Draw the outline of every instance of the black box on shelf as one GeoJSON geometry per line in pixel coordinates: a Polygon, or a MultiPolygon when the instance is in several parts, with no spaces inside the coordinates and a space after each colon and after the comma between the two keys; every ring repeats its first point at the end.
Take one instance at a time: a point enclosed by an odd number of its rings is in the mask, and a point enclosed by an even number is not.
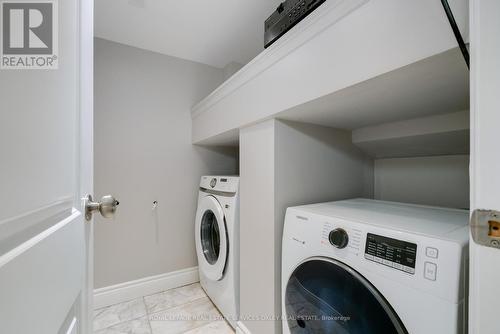
{"type": "Polygon", "coordinates": [[[327,0],[287,0],[282,2],[274,12],[265,22],[265,31],[264,44],[266,48],[277,40],[289,30],[326,1],[327,0]]]}

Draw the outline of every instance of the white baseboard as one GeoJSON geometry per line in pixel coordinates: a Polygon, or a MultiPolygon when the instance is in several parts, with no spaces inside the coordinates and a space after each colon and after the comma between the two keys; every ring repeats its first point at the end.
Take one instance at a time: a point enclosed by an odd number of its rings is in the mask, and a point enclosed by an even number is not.
{"type": "Polygon", "coordinates": [[[198,266],[177,271],[144,278],[115,285],[101,288],[94,290],[94,309],[96,309],[134,299],[142,296],[149,295],[190,284],[195,283],[199,281],[198,266]]]}
{"type": "Polygon", "coordinates": [[[251,334],[250,330],[240,321],[238,321],[237,324],[236,330],[236,334],[251,334]]]}

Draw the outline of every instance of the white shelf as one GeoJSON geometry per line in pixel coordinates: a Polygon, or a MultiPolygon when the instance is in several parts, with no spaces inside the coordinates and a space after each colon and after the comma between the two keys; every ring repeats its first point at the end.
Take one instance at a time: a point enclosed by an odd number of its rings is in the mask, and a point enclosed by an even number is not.
{"type": "MultiPolygon", "coordinates": [[[[238,129],[269,118],[280,118],[349,129],[424,116],[468,109],[468,71],[456,47],[456,42],[440,3],[433,0],[410,1],[390,0],[328,0],[322,6],[193,108],[193,142],[197,144],[216,145],[229,145],[238,143],[238,129]]],[[[455,0],[450,3],[467,41],[467,25],[468,13],[466,0],[455,0]]]]}
{"type": "Polygon", "coordinates": [[[374,158],[386,158],[409,157],[444,155],[456,155],[469,154],[469,136],[470,128],[468,111],[462,111],[448,114],[426,117],[404,121],[394,122],[375,126],[371,126],[357,129],[352,132],[352,140],[355,145],[359,147],[369,155],[374,158]]]}

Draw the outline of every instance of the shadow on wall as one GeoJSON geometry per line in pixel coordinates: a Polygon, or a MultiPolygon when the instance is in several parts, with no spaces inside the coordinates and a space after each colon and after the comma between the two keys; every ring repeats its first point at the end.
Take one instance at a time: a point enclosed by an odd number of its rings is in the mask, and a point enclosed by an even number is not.
{"type": "Polygon", "coordinates": [[[233,159],[236,161],[232,175],[239,175],[239,147],[215,147],[209,146],[193,145],[194,149],[201,159],[207,169],[211,170],[213,175],[226,175],[228,168],[227,163],[227,159],[233,159]],[[213,161],[214,154],[223,157],[219,163],[213,161]]]}

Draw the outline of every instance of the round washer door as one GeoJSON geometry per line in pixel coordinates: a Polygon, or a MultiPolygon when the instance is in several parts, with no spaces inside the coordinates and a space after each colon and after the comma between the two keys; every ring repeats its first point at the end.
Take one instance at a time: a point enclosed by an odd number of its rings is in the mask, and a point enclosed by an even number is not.
{"type": "Polygon", "coordinates": [[[341,262],[324,258],[313,258],[302,263],[294,270],[286,286],[285,298],[286,320],[291,333],[321,333],[354,334],[378,333],[389,334],[408,334],[398,316],[389,304],[373,285],[353,269],[341,262]]]}
{"type": "Polygon", "coordinates": [[[228,246],[227,235],[223,211],[221,206],[214,196],[204,196],[201,201],[196,219],[195,231],[196,246],[200,269],[207,278],[214,281],[222,280],[226,263],[228,252],[228,246]]]}

